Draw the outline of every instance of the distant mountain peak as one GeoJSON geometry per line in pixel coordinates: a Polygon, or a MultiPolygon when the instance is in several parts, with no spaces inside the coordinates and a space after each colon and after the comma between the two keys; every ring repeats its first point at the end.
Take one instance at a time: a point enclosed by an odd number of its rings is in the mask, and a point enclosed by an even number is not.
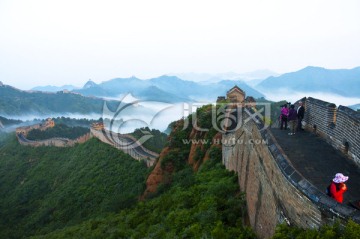
{"type": "Polygon", "coordinates": [[[90,79],[89,79],[85,85],[84,85],[83,89],[87,89],[97,86],[97,84],[90,79]]]}
{"type": "Polygon", "coordinates": [[[32,91],[36,91],[51,92],[56,92],[64,90],[68,90],[70,91],[76,89],[78,89],[78,87],[71,85],[55,86],[51,85],[48,85],[44,86],[38,86],[31,89],[32,91]]]}
{"type": "Polygon", "coordinates": [[[273,94],[281,89],[285,89],[289,92],[293,91],[296,92],[304,92],[308,93],[313,92],[318,92],[330,94],[334,94],[349,97],[358,97],[360,91],[358,86],[360,82],[360,72],[358,68],[350,69],[327,69],[322,67],[308,66],[300,70],[294,72],[286,73],[277,77],[269,77],[256,86],[261,91],[273,94]]]}
{"type": "Polygon", "coordinates": [[[326,68],[315,66],[308,66],[299,71],[318,71],[323,70],[321,71],[327,70],[326,68]]]}
{"type": "Polygon", "coordinates": [[[4,83],[3,85],[2,81],[0,81],[0,87],[4,86],[4,83]]]}
{"type": "Polygon", "coordinates": [[[171,75],[161,75],[160,77],[154,78],[152,79],[170,79],[183,80],[178,77],[179,76],[171,75]]]}

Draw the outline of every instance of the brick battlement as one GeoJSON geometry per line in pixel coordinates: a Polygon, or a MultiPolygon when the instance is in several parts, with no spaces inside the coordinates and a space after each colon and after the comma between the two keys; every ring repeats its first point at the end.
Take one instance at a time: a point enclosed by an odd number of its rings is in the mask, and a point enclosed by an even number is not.
{"type": "Polygon", "coordinates": [[[322,137],[326,139],[327,142],[337,149],[342,151],[344,153],[360,167],[360,113],[349,108],[341,105],[338,107],[333,103],[327,102],[309,97],[301,100],[305,102],[305,115],[306,129],[315,132],[322,137]]]}

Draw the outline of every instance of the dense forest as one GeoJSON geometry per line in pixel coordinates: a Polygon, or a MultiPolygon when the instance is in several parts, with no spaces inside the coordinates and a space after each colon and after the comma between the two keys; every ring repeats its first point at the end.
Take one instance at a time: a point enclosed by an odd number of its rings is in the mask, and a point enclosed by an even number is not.
{"type": "Polygon", "coordinates": [[[237,177],[233,173],[227,172],[221,164],[219,159],[213,158],[203,165],[197,174],[190,167],[186,167],[175,174],[171,188],[148,200],[140,202],[133,208],[124,210],[117,214],[108,215],[107,217],[87,221],[79,225],[62,229],[44,236],[34,237],[35,238],[132,238],[227,238],[255,238],[253,231],[249,228],[243,226],[243,217],[245,214],[245,204],[243,195],[239,191],[237,183],[237,177]]]}
{"type": "Polygon", "coordinates": [[[87,128],[81,127],[80,126],[70,127],[64,124],[55,124],[55,126],[51,128],[45,129],[47,130],[34,129],[28,132],[27,139],[32,140],[41,140],[53,138],[59,137],[57,138],[64,138],[75,139],[86,134],[90,132],[91,131],[87,128]]]}
{"type": "Polygon", "coordinates": [[[57,124],[64,124],[70,127],[79,126],[87,128],[91,128],[89,127],[94,123],[101,121],[102,121],[102,118],[97,119],[99,120],[89,119],[83,118],[79,119],[67,117],[57,117],[53,119],[56,125],[57,124]]]}
{"type": "Polygon", "coordinates": [[[19,145],[15,136],[11,135],[9,139],[0,147],[0,189],[1,193],[0,202],[0,238],[20,238],[48,233],[58,229],[77,224],[89,219],[103,216],[109,213],[116,213],[135,204],[144,189],[144,183],[148,170],[144,164],[134,160],[129,156],[110,146],[102,143],[96,139],[68,148],[42,147],[33,148],[19,145]]]}
{"type": "Polygon", "coordinates": [[[0,147],[4,145],[4,143],[5,145],[10,136],[10,133],[7,133],[0,131],[0,147]]]}

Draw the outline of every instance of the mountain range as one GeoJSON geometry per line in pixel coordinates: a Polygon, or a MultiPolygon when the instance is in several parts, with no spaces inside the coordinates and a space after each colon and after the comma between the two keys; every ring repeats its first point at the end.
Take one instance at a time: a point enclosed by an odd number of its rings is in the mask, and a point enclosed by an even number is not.
{"type": "MultiPolygon", "coordinates": [[[[7,116],[34,115],[42,115],[58,113],[72,113],[87,114],[94,113],[101,114],[105,100],[93,97],[86,97],[79,94],[59,92],[54,93],[35,91],[23,91],[7,85],[2,85],[0,88],[0,115],[7,116]]],[[[119,102],[115,101],[106,101],[110,109],[115,109],[119,102]]]]}
{"type": "Polygon", "coordinates": [[[245,91],[247,95],[257,98],[264,97],[264,94],[280,92],[304,92],[308,93],[315,92],[334,94],[347,97],[359,97],[360,93],[360,67],[349,69],[327,69],[320,67],[309,66],[297,71],[287,73],[280,75],[268,70],[264,70],[240,74],[231,72],[220,74],[207,74],[185,73],[174,76],[164,75],[159,77],[146,80],[142,80],[135,77],[125,78],[115,78],[98,84],[90,80],[80,89],[70,85],[59,87],[48,86],[33,88],[36,89],[42,89],[46,91],[53,91],[66,88],[86,96],[90,96],[115,98],[119,98],[125,94],[130,93],[138,99],[172,103],[176,102],[203,101],[212,101],[221,95],[225,95],[227,90],[236,85],[245,91]]]}
{"type": "MultiPolygon", "coordinates": [[[[286,73],[279,76],[272,76],[265,79],[253,79],[247,82],[232,79],[236,74],[231,72],[225,75],[231,79],[214,82],[197,82],[181,79],[176,76],[172,76],[164,75],[159,77],[146,80],[139,79],[135,77],[125,78],[115,78],[98,84],[90,80],[81,88],[75,89],[68,91],[63,90],[55,92],[49,92],[65,88],[71,89],[72,85],[67,85],[60,87],[47,86],[33,88],[36,89],[43,89],[47,92],[39,91],[23,91],[7,85],[0,83],[0,114],[6,116],[13,115],[36,114],[69,113],[78,113],[82,114],[97,113],[101,113],[102,107],[106,99],[121,99],[125,94],[130,93],[135,97],[141,100],[172,103],[181,102],[214,102],[218,96],[225,96],[227,91],[236,85],[245,91],[247,96],[252,96],[255,98],[261,98],[268,93],[277,94],[277,92],[287,92],[288,95],[297,92],[305,92],[310,95],[313,92],[320,92],[340,95],[346,97],[360,97],[360,67],[349,69],[338,69],[334,70],[310,66],[295,72],[286,73]],[[253,87],[246,84],[252,81],[262,81],[253,87]]],[[[110,101],[115,108],[119,101],[110,101]]],[[[360,103],[355,101],[353,104],[360,103]]]]}
{"type": "Polygon", "coordinates": [[[171,103],[178,102],[186,102],[206,100],[213,101],[220,95],[225,95],[229,89],[236,85],[245,91],[248,95],[257,98],[265,96],[242,81],[224,80],[219,82],[203,84],[196,82],[183,80],[175,76],[170,76],[164,75],[159,77],[146,80],[142,80],[135,77],[125,78],[117,78],[97,84],[91,80],[87,82],[82,89],[72,90],[85,96],[108,97],[118,97],[127,93],[130,93],[138,99],[171,103]]]}
{"type": "Polygon", "coordinates": [[[72,85],[55,86],[49,85],[45,85],[47,86],[38,86],[31,89],[31,90],[36,91],[52,92],[56,92],[64,90],[69,90],[69,91],[80,88],[72,85]]]}
{"type": "Polygon", "coordinates": [[[255,88],[262,92],[275,92],[282,89],[286,89],[290,91],[311,93],[312,92],[318,92],[334,94],[349,97],[360,97],[360,66],[352,69],[325,69],[325,68],[309,66],[298,71],[284,74],[277,77],[269,77],[258,84],[255,88]]]}

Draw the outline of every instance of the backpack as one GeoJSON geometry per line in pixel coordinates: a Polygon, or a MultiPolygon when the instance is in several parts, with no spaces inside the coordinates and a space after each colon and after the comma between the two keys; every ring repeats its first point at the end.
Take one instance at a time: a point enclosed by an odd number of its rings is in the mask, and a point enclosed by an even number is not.
{"type": "Polygon", "coordinates": [[[326,195],[330,196],[331,197],[332,196],[330,190],[331,183],[326,189],[326,195]]]}

